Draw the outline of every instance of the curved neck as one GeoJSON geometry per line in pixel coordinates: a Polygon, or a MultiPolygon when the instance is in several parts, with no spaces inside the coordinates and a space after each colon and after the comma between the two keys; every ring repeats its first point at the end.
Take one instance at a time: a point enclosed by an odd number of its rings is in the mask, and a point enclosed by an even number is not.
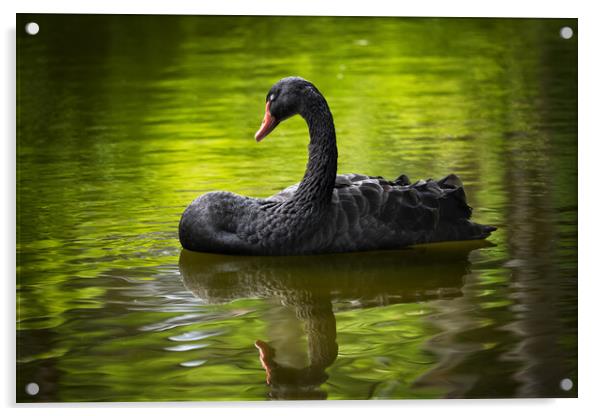
{"type": "Polygon", "coordinates": [[[293,198],[294,203],[325,205],[330,203],[336,179],[338,153],[337,152],[335,128],[331,112],[323,96],[312,90],[307,97],[300,115],[305,119],[309,127],[310,141],[308,148],[309,156],[305,174],[293,198]]]}

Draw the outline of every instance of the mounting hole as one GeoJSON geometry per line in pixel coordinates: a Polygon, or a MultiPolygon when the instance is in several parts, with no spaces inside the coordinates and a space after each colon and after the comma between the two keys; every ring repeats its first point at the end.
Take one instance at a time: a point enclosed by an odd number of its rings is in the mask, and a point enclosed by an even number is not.
{"type": "Polygon", "coordinates": [[[30,22],[25,25],[25,31],[30,35],[35,35],[39,32],[39,28],[40,29],[38,24],[34,22],[30,22]]]}
{"type": "Polygon", "coordinates": [[[570,391],[573,387],[573,383],[571,379],[567,378],[561,380],[560,385],[561,389],[565,391],[570,391]]]}
{"type": "Polygon", "coordinates": [[[564,39],[571,39],[573,36],[573,31],[571,27],[567,26],[560,28],[560,36],[564,39]]]}
{"type": "Polygon", "coordinates": [[[40,390],[39,386],[37,383],[33,382],[28,384],[27,384],[25,388],[26,393],[32,396],[34,396],[38,394],[40,390]]]}

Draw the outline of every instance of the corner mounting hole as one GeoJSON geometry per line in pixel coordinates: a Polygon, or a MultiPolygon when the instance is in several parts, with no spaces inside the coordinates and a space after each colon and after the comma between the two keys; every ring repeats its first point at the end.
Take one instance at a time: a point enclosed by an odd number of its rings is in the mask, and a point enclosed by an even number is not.
{"type": "Polygon", "coordinates": [[[561,389],[565,391],[570,391],[573,387],[573,383],[571,379],[567,378],[561,380],[560,385],[561,389]]]}
{"type": "Polygon", "coordinates": [[[571,39],[573,36],[573,31],[571,27],[567,26],[560,28],[560,36],[564,39],[571,39]]]}
{"type": "Polygon", "coordinates": [[[30,35],[36,35],[39,31],[40,29],[38,24],[34,22],[30,22],[25,25],[25,31],[30,35]]]}
{"type": "Polygon", "coordinates": [[[40,388],[38,384],[34,382],[27,384],[25,388],[26,393],[32,396],[34,396],[38,394],[40,390],[40,388]]]}

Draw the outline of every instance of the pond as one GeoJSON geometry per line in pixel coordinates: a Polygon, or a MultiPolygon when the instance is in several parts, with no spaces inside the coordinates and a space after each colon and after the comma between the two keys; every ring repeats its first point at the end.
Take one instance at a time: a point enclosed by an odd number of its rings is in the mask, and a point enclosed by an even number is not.
{"type": "Polygon", "coordinates": [[[577,40],[560,37],[561,27],[577,28],[577,19],[494,19],[17,15],[17,402],[323,399],[487,398],[496,397],[577,397],[577,40]],[[394,178],[403,173],[415,180],[455,173],[462,178],[475,221],[500,227],[486,242],[446,243],[394,251],[286,258],[221,256],[183,251],[177,239],[177,222],[188,203],[203,192],[223,190],[264,198],[300,180],[306,163],[307,127],[300,117],[289,120],[258,145],[253,138],[263,116],[266,92],[276,80],[296,74],[315,82],[330,104],[337,130],[340,173],[353,172],[394,178]],[[30,37],[21,30],[31,20],[41,25],[39,34],[30,37]]]}

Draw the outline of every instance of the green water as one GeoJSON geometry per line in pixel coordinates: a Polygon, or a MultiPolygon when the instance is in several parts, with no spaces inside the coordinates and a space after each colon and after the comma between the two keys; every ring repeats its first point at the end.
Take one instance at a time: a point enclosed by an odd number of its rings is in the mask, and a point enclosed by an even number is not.
{"type": "Polygon", "coordinates": [[[568,24],[577,33],[577,20],[436,19],[18,15],[17,20],[17,401],[155,401],[202,400],[459,398],[577,396],[577,40],[560,38],[559,29],[568,24]],[[396,177],[403,172],[413,180],[455,173],[462,178],[477,221],[499,226],[488,245],[446,244],[400,251],[282,259],[232,257],[182,252],[177,237],[177,222],[185,206],[199,194],[220,189],[259,197],[268,196],[301,179],[306,161],[307,130],[301,118],[290,119],[259,145],[252,138],[262,119],[266,92],[276,80],[295,74],[313,81],[328,99],[335,119],[339,149],[339,171],[396,177]],[[254,343],[259,338],[275,349],[278,366],[269,386],[254,343]],[[40,34],[31,37],[21,30],[29,20],[40,23],[40,34]],[[28,396],[25,385],[36,382],[39,394],[28,396]],[[570,392],[559,387],[565,377],[574,381],[570,392]]]}

